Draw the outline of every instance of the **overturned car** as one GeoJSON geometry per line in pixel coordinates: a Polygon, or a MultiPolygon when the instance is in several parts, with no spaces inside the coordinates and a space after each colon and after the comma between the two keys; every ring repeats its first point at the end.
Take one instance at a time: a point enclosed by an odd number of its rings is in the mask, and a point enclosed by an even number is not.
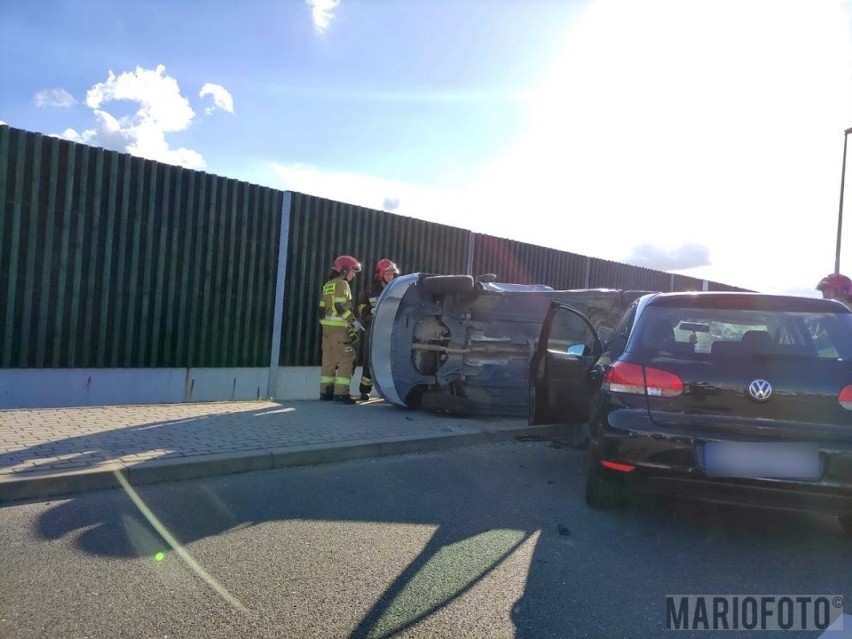
{"type": "Polygon", "coordinates": [[[463,414],[528,416],[530,364],[547,311],[554,300],[582,312],[599,333],[613,327],[629,304],[645,292],[604,289],[557,290],[544,285],[526,285],[494,282],[494,276],[444,275],[417,273],[395,278],[384,290],[374,311],[370,353],[370,361],[375,387],[382,398],[394,405],[463,414]]]}

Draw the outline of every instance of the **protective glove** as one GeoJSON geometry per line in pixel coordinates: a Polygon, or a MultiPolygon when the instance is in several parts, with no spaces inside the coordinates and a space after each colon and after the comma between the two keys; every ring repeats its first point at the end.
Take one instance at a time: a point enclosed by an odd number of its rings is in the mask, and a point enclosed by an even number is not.
{"type": "Polygon", "coordinates": [[[351,325],[347,327],[347,332],[349,343],[355,345],[358,341],[358,330],[353,326],[351,325]]]}

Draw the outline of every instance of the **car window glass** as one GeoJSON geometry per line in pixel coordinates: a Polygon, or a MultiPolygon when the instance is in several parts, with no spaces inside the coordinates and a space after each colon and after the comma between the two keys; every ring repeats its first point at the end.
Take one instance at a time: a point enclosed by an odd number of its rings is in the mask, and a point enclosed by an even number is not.
{"type": "Polygon", "coordinates": [[[670,307],[656,308],[650,305],[643,317],[638,347],[648,351],[690,358],[703,358],[714,354],[726,356],[744,356],[757,353],[781,356],[827,358],[831,359],[848,358],[852,349],[852,331],[843,315],[828,313],[816,313],[769,310],[690,308],[670,307]]]}
{"type": "Polygon", "coordinates": [[[826,328],[826,323],[824,318],[820,317],[811,317],[803,319],[803,321],[812,340],[819,357],[836,358],[841,357],[835,344],[826,328]]]}
{"type": "Polygon", "coordinates": [[[594,342],[594,337],[589,326],[578,314],[563,308],[558,308],[554,316],[548,336],[547,347],[550,352],[579,354],[578,344],[583,346],[582,355],[587,355],[591,353],[594,342]]]}

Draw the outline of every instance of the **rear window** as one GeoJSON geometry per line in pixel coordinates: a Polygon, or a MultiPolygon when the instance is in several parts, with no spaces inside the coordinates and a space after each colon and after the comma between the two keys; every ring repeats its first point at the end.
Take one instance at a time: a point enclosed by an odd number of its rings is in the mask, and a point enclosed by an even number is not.
{"type": "Polygon", "coordinates": [[[852,314],[798,311],[729,309],[661,306],[650,305],[644,313],[635,344],[643,353],[701,359],[715,357],[739,357],[759,355],[783,357],[852,360],[852,314]]]}

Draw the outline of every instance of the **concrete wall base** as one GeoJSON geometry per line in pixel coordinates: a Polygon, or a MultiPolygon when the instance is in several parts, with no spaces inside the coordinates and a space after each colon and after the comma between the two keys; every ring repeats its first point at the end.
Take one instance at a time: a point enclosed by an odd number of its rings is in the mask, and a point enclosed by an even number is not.
{"type": "MultiPolygon", "coordinates": [[[[0,409],[195,402],[218,401],[246,401],[266,398],[270,377],[268,368],[163,368],[138,369],[0,369],[0,409]]],[[[279,367],[272,399],[286,400],[316,399],[319,393],[319,367],[279,367]]],[[[360,366],[353,377],[352,392],[357,394],[360,366]]]]}

